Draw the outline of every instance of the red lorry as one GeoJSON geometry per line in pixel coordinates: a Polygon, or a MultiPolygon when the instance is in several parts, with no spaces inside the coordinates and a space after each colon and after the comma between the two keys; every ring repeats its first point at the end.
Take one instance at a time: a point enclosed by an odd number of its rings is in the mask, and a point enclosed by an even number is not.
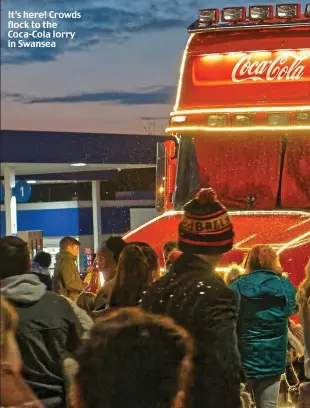
{"type": "Polygon", "coordinates": [[[235,225],[236,239],[234,248],[223,260],[222,267],[232,262],[241,262],[245,252],[255,244],[263,243],[272,245],[279,252],[283,268],[289,273],[294,284],[298,285],[304,276],[304,270],[310,254],[310,4],[304,11],[298,3],[291,5],[240,7],[200,10],[198,19],[188,28],[190,35],[182,60],[175,104],[167,131],[172,139],[159,144],[157,170],[157,208],[164,214],[125,235],[126,241],[146,241],[160,253],[165,242],[177,238],[177,226],[182,215],[182,205],[194,196],[200,188],[212,186],[230,211],[235,225]]]}

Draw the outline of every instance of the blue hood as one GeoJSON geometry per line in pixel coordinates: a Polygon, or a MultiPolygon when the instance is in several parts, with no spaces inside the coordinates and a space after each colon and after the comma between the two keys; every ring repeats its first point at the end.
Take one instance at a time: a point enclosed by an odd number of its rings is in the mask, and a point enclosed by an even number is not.
{"type": "Polygon", "coordinates": [[[286,305],[285,312],[289,316],[296,312],[296,289],[288,279],[281,276],[270,270],[256,270],[249,274],[241,276],[238,280],[232,283],[230,287],[236,292],[245,297],[252,298],[258,298],[266,296],[272,296],[286,299],[286,305]]]}
{"type": "Polygon", "coordinates": [[[238,280],[237,283],[240,294],[247,297],[261,297],[266,295],[280,297],[287,297],[287,290],[286,279],[278,275],[274,272],[270,270],[257,270],[249,274],[241,276],[238,280]]]}

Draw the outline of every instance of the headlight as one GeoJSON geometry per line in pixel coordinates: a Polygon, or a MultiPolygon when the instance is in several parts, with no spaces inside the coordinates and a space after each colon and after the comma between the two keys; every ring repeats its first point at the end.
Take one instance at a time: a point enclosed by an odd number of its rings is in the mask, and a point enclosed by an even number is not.
{"type": "Polygon", "coordinates": [[[208,126],[213,127],[225,127],[227,124],[227,120],[228,116],[226,115],[217,115],[213,114],[215,115],[209,115],[208,118],[208,126]]]}
{"type": "Polygon", "coordinates": [[[301,9],[301,5],[299,4],[282,4],[276,6],[276,16],[279,18],[284,19],[288,19],[300,17],[301,9]]]}
{"type": "Polygon", "coordinates": [[[220,13],[219,9],[201,9],[203,10],[199,10],[198,17],[198,21],[200,25],[215,23],[219,22],[219,19],[220,13]]]}
{"type": "Polygon", "coordinates": [[[245,20],[246,18],[246,8],[244,7],[235,7],[231,8],[224,8],[222,12],[222,21],[229,22],[240,22],[245,20]]]}
{"type": "Polygon", "coordinates": [[[251,6],[249,9],[249,15],[250,19],[255,20],[271,20],[273,17],[273,7],[271,6],[251,6]]]}
{"type": "Polygon", "coordinates": [[[289,124],[289,114],[287,113],[273,113],[268,115],[268,125],[273,126],[285,126],[289,124]]]}

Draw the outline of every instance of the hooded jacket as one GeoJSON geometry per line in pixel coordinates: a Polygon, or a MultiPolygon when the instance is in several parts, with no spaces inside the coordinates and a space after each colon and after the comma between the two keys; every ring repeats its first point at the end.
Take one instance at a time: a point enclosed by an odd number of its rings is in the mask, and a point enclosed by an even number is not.
{"type": "Polygon", "coordinates": [[[56,259],[55,270],[53,280],[53,291],[59,294],[69,298],[75,301],[78,297],[80,293],[85,287],[81,280],[80,274],[76,265],[76,257],[67,251],[62,250],[56,255],[56,259]]]}
{"type": "Polygon", "coordinates": [[[197,344],[197,354],[195,361],[193,404],[193,408],[240,408],[240,385],[243,379],[243,375],[237,345],[236,333],[237,313],[237,297],[226,285],[220,276],[213,270],[211,266],[196,256],[183,253],[171,266],[168,273],[151,285],[141,302],[141,308],[156,314],[167,315],[172,318],[179,324],[187,329],[193,336],[197,344]]]}
{"type": "Polygon", "coordinates": [[[296,296],[296,290],[289,280],[280,276],[271,270],[256,270],[249,274],[242,276],[230,286],[238,296],[240,300],[240,309],[238,321],[238,343],[244,369],[247,379],[261,379],[275,376],[279,376],[285,374],[288,338],[288,318],[296,312],[297,307],[295,298],[296,296]]]}
{"type": "Polygon", "coordinates": [[[41,282],[45,284],[47,288],[47,290],[51,291],[52,289],[52,280],[49,271],[47,267],[43,267],[38,263],[33,261],[31,269],[31,273],[32,273],[36,274],[39,278],[41,282]]]}
{"type": "Polygon", "coordinates": [[[7,278],[1,281],[1,294],[13,304],[19,316],[18,326],[16,332],[16,337],[23,360],[23,376],[39,399],[48,407],[59,407],[63,406],[65,399],[64,382],[62,370],[62,359],[75,351],[80,342],[82,330],[78,320],[67,299],[47,290],[45,286],[35,274],[24,274],[7,278]]]}

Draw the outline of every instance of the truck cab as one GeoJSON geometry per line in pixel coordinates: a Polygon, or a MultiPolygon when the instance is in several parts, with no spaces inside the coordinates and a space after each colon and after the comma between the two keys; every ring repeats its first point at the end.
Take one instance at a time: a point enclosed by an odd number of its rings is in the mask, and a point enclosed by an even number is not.
{"type": "Polygon", "coordinates": [[[236,238],[234,249],[223,258],[222,268],[233,262],[240,263],[245,253],[255,244],[269,244],[277,250],[284,270],[289,274],[293,283],[298,286],[304,276],[304,270],[310,256],[310,21],[310,4],[304,10],[297,4],[274,6],[232,7],[221,10],[215,9],[200,10],[198,18],[188,29],[190,35],[182,58],[174,108],[171,113],[167,133],[173,138],[158,145],[156,207],[163,214],[124,236],[127,241],[146,241],[160,253],[166,242],[177,238],[177,227],[182,215],[182,206],[195,195],[200,188],[213,187],[219,198],[230,211],[235,227],[236,238]]]}

